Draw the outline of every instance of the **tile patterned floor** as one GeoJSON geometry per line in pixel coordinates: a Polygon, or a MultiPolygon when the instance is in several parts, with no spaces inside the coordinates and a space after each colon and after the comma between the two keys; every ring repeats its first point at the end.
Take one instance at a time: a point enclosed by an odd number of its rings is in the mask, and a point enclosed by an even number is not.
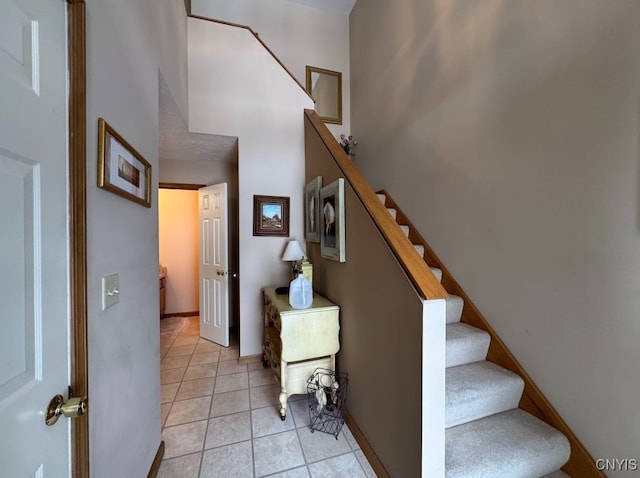
{"type": "Polygon", "coordinates": [[[263,369],[261,363],[239,365],[237,339],[233,339],[228,349],[200,338],[198,317],[186,318],[172,317],[161,320],[161,378],[163,437],[165,444],[165,454],[158,473],[158,478],[239,478],[276,477],[280,478],[327,477],[369,478],[376,476],[347,426],[343,427],[338,439],[326,433],[310,431],[306,395],[291,396],[286,421],[280,420],[278,398],[279,388],[270,369],[263,369]]]}

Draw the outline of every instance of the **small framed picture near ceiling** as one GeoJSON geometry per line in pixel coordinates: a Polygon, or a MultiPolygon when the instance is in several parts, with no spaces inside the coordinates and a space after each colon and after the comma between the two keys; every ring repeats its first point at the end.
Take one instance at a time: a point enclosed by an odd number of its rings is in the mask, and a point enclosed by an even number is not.
{"type": "Polygon", "coordinates": [[[320,202],[319,193],[322,186],[322,177],[318,176],[305,185],[305,203],[304,207],[305,211],[305,238],[307,242],[320,242],[320,237],[319,233],[320,227],[320,216],[319,218],[320,202]]]}
{"type": "Polygon", "coordinates": [[[253,236],[280,236],[289,237],[289,197],[269,196],[254,195],[253,224],[253,236]]]}
{"type": "Polygon", "coordinates": [[[315,102],[314,109],[323,122],[333,124],[342,124],[342,76],[341,72],[306,65],[306,91],[311,95],[315,102]]]}
{"type": "Polygon", "coordinates": [[[345,251],[345,216],[344,193],[344,179],[340,178],[320,190],[320,201],[322,221],[322,228],[320,232],[321,256],[325,258],[341,262],[346,262],[345,251]]]}
{"type": "Polygon", "coordinates": [[[121,136],[102,118],[99,119],[98,186],[125,198],[138,203],[146,207],[151,207],[151,165],[121,136]]]}

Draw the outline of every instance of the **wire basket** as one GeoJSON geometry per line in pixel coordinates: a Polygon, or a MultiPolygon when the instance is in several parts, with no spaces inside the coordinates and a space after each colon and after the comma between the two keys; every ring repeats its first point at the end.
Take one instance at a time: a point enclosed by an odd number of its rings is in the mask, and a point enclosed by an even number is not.
{"type": "Polygon", "coordinates": [[[346,403],[348,380],[348,374],[335,372],[328,369],[319,368],[308,378],[307,383],[308,401],[311,433],[316,430],[334,435],[337,440],[344,422],[343,407],[346,403]]]}

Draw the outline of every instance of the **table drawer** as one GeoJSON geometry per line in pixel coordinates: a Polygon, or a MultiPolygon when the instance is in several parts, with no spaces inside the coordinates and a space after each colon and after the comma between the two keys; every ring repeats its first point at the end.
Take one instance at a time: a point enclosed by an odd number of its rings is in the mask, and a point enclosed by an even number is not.
{"type": "Polygon", "coordinates": [[[286,373],[286,388],[288,395],[295,394],[307,394],[307,381],[318,368],[331,369],[331,357],[323,357],[317,359],[300,362],[288,363],[286,373]]]}

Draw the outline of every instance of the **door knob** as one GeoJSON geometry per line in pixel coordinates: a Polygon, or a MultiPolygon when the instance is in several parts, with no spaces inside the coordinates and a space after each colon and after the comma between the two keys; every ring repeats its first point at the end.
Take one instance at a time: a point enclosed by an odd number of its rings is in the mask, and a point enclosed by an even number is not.
{"type": "Polygon", "coordinates": [[[58,418],[62,415],[69,418],[75,418],[83,415],[87,412],[88,401],[86,396],[71,398],[65,402],[62,395],[56,395],[51,400],[46,411],[45,418],[45,423],[49,426],[51,426],[57,422],[58,418]]]}
{"type": "Polygon", "coordinates": [[[237,273],[220,271],[218,271],[215,273],[219,276],[229,275],[230,276],[234,278],[235,278],[239,275],[237,273]]]}

